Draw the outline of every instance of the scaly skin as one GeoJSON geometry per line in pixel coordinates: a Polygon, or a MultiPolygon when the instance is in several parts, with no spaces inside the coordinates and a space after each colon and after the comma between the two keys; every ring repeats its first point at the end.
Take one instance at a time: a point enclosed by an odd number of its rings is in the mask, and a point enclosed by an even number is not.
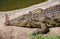
{"type": "Polygon", "coordinates": [[[20,16],[17,18],[9,21],[5,23],[7,25],[14,26],[27,27],[38,28],[38,30],[32,33],[35,34],[44,34],[48,32],[50,27],[56,27],[60,26],[60,4],[54,6],[52,6],[44,10],[42,8],[39,13],[39,11],[35,13],[34,11],[34,13],[30,12],[29,14],[26,14],[22,16],[20,16]]]}

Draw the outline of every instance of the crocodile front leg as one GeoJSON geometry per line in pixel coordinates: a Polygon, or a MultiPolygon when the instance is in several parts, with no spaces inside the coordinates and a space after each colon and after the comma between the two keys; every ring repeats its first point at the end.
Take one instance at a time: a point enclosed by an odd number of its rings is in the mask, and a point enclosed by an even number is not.
{"type": "Polygon", "coordinates": [[[46,27],[48,26],[44,26],[46,25],[42,23],[38,29],[39,30],[37,30],[32,33],[33,35],[40,34],[47,34],[45,33],[49,32],[49,28],[46,27]]]}

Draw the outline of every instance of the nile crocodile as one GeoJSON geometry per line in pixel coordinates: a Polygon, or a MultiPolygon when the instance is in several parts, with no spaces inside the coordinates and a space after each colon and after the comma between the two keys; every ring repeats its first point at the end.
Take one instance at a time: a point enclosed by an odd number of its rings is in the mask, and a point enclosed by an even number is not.
{"type": "Polygon", "coordinates": [[[40,12],[38,11],[29,12],[29,14],[27,14],[20,16],[15,19],[11,20],[7,20],[9,19],[8,15],[5,15],[7,19],[6,20],[5,25],[12,26],[16,26],[25,27],[34,28],[38,28],[38,30],[32,33],[35,34],[44,34],[48,32],[50,30],[48,29],[52,27],[56,27],[60,26],[60,4],[57,5],[51,6],[45,9],[46,10],[41,9],[40,12]],[[36,12],[36,13],[35,14],[35,12],[36,12]]]}

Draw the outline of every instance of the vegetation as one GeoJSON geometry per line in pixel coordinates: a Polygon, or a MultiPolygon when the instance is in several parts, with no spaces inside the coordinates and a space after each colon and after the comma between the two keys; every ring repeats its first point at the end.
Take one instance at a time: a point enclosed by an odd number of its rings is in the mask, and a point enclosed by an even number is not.
{"type": "Polygon", "coordinates": [[[31,34],[30,39],[60,39],[60,36],[56,35],[57,36],[48,36],[38,35],[34,36],[32,35],[31,34]]]}
{"type": "Polygon", "coordinates": [[[40,3],[45,1],[47,0],[0,0],[0,11],[5,11],[12,10],[25,8],[32,5],[40,3]]]}

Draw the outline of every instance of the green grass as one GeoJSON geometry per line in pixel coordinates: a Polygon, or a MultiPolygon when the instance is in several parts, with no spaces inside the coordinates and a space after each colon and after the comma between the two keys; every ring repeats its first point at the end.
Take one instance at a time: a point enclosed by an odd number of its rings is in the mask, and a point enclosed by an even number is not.
{"type": "Polygon", "coordinates": [[[38,35],[34,36],[32,35],[31,34],[30,39],[60,39],[60,36],[56,35],[57,36],[46,36],[38,35]]]}
{"type": "Polygon", "coordinates": [[[0,0],[0,11],[7,11],[12,10],[25,8],[33,5],[41,3],[47,0],[0,0]]]}

